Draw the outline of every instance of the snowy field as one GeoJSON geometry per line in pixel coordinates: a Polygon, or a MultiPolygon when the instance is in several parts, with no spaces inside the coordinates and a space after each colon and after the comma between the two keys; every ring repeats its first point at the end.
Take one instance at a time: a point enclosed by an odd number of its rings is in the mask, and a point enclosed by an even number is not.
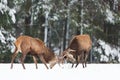
{"type": "Polygon", "coordinates": [[[38,69],[35,68],[35,64],[25,64],[26,70],[23,69],[21,64],[15,64],[13,65],[13,69],[10,69],[10,64],[0,64],[0,80],[120,80],[120,64],[87,64],[87,68],[82,68],[82,66],[80,63],[79,66],[76,68],[71,68],[71,64],[65,64],[60,67],[59,66],[58,64],[53,67],[53,69],[51,69],[47,70],[45,66],[42,64],[38,64],[38,69]]]}

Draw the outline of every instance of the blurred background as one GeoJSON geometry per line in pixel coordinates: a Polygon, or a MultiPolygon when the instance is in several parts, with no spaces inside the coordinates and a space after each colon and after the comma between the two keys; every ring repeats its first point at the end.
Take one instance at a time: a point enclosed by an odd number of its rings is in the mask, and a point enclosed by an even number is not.
{"type": "MultiPolygon", "coordinates": [[[[14,52],[14,44],[13,44],[17,37],[21,35],[26,35],[39,38],[40,39],[44,41],[46,45],[47,46],[57,54],[59,55],[62,51],[66,49],[69,44],[69,42],[72,38],[74,35],[81,34],[89,34],[91,37],[93,43],[91,51],[89,57],[88,61],[91,63],[119,63],[120,61],[120,0],[0,0],[0,63],[10,63],[12,53],[14,52]]],[[[27,56],[26,60],[24,61],[29,63],[33,62],[31,56],[27,56]]],[[[19,57],[22,55],[20,54],[16,57],[18,57],[15,61],[15,62],[19,62],[19,57]]]]}

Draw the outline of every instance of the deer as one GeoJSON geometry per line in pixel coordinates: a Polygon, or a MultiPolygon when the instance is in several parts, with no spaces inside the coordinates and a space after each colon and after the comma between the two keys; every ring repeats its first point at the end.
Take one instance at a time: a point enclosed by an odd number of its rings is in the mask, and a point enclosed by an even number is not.
{"type": "Polygon", "coordinates": [[[70,42],[70,43],[67,49],[66,49],[60,54],[63,56],[65,56],[64,59],[66,58],[66,60],[71,62],[70,59],[73,58],[75,59],[75,62],[73,60],[72,63],[72,69],[74,65],[74,64],[76,61],[76,66],[75,66],[76,68],[81,61],[84,69],[86,67],[88,66],[86,64],[89,53],[92,47],[92,42],[89,35],[85,34],[81,35],[78,35],[74,36],[70,42]]]}
{"type": "Polygon", "coordinates": [[[24,61],[26,57],[26,55],[30,54],[31,55],[32,55],[34,63],[35,63],[36,67],[36,69],[38,69],[37,62],[37,57],[40,58],[41,62],[45,65],[48,70],[50,68],[51,70],[56,63],[60,63],[61,61],[59,60],[62,60],[62,57],[55,55],[49,48],[45,46],[45,43],[41,40],[37,38],[35,38],[28,36],[19,36],[14,43],[15,47],[15,50],[12,56],[11,63],[11,69],[13,68],[13,64],[14,60],[19,52],[20,53],[22,54],[22,55],[20,60],[24,70],[25,69],[26,69],[24,65],[24,61]],[[47,63],[51,64],[50,65],[48,68],[47,63]]]}

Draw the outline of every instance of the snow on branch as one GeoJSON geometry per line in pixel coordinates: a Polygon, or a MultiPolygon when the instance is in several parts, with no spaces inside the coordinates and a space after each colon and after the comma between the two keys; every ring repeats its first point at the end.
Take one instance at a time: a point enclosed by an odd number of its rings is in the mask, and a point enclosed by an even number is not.
{"type": "Polygon", "coordinates": [[[15,13],[16,13],[15,9],[12,9],[7,6],[7,0],[1,0],[0,5],[0,12],[3,14],[7,12],[8,12],[8,14],[11,18],[11,19],[13,22],[14,24],[16,22],[15,13]]]}
{"type": "MultiPolygon", "coordinates": [[[[11,50],[12,53],[14,50],[14,44],[13,44],[16,39],[15,37],[14,37],[7,31],[3,28],[1,26],[0,31],[0,41],[2,45],[1,46],[1,47],[5,47],[11,50]],[[5,46],[2,46],[3,45],[5,46]]],[[[3,51],[4,53],[4,50],[3,51]]]]}
{"type": "Polygon", "coordinates": [[[115,20],[114,13],[108,9],[106,9],[106,21],[107,21],[113,24],[115,23],[115,20]]]}
{"type": "Polygon", "coordinates": [[[120,47],[115,47],[114,45],[114,47],[102,40],[98,40],[99,47],[94,49],[96,50],[94,51],[98,51],[99,54],[101,54],[101,59],[100,57],[101,61],[103,61],[108,62],[110,55],[113,60],[114,60],[116,56],[117,58],[118,56],[118,60],[120,63],[120,55],[119,50],[120,52],[120,47]]]}

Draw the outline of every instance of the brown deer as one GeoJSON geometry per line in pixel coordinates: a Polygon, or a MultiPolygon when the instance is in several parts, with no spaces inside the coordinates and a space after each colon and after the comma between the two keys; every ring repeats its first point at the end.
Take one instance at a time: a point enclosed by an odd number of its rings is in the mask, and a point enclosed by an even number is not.
{"type": "Polygon", "coordinates": [[[25,70],[24,61],[24,60],[27,54],[31,54],[33,57],[34,62],[36,65],[36,70],[38,68],[37,63],[37,59],[35,58],[39,57],[41,61],[42,62],[43,62],[47,69],[49,69],[46,63],[49,63],[50,64],[50,68],[52,68],[56,63],[60,63],[60,60],[62,60],[62,58],[58,56],[55,55],[50,49],[45,46],[44,42],[39,39],[30,37],[31,36],[21,36],[17,38],[14,44],[15,44],[15,49],[14,53],[12,57],[11,64],[11,70],[13,67],[13,63],[15,58],[20,51],[22,53],[21,60],[22,65],[25,70]]]}
{"type": "MultiPolygon", "coordinates": [[[[70,43],[70,44],[66,50],[62,53],[62,56],[66,56],[63,58],[66,58],[69,62],[70,60],[68,59],[72,58],[73,60],[73,56],[75,58],[76,62],[77,63],[75,67],[77,67],[81,60],[83,67],[83,68],[87,66],[86,64],[89,53],[92,46],[92,42],[90,38],[90,36],[85,34],[86,35],[78,35],[74,36],[70,43]],[[68,56],[69,55],[71,56],[68,56]]],[[[74,66],[74,62],[72,62],[72,68],[74,66]]]]}

